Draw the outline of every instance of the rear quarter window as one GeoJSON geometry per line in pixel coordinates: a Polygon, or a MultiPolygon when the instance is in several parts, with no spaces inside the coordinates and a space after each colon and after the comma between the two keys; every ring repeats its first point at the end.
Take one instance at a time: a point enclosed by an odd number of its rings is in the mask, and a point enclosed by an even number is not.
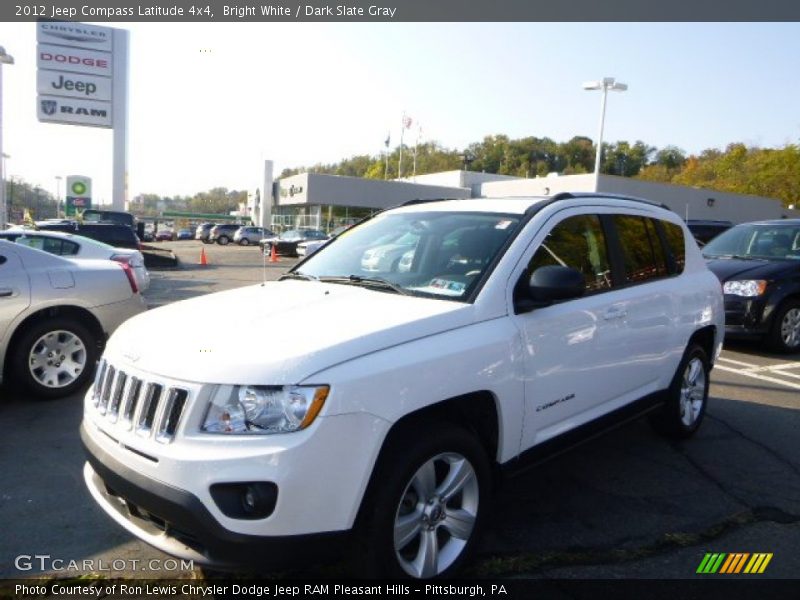
{"type": "Polygon", "coordinates": [[[679,226],[673,223],[666,221],[660,221],[663,231],[669,254],[669,260],[671,264],[671,271],[675,274],[679,274],[683,272],[685,265],[685,239],[683,229],[679,226]]]}

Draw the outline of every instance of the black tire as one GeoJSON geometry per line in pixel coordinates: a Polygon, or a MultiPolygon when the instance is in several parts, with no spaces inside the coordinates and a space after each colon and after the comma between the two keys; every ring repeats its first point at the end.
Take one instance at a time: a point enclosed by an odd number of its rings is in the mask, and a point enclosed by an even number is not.
{"type": "Polygon", "coordinates": [[[228,245],[230,241],[229,237],[227,236],[222,235],[217,238],[217,243],[224,246],[224,245],[228,245]]]}
{"type": "Polygon", "coordinates": [[[93,375],[99,352],[97,338],[89,329],[74,319],[59,317],[34,324],[23,333],[15,346],[12,356],[12,375],[37,398],[48,399],[64,397],[73,393],[83,387],[93,375]],[[61,345],[60,354],[49,355],[61,345]],[[51,344],[51,350],[47,353],[47,344],[51,344]],[[34,361],[41,366],[33,367],[34,361]],[[79,363],[83,364],[77,373],[79,363]],[[68,366],[71,362],[74,366],[68,366]]]}
{"type": "Polygon", "coordinates": [[[661,409],[651,415],[650,420],[655,430],[668,437],[682,439],[690,437],[699,429],[707,409],[710,375],[710,364],[705,351],[698,344],[691,344],[686,350],[668,390],[666,402],[661,409]]]}
{"type": "Polygon", "coordinates": [[[248,238],[242,238],[241,240],[240,238],[239,244],[243,246],[247,246],[250,245],[250,242],[248,238]]]}
{"type": "Polygon", "coordinates": [[[213,241],[212,243],[208,238],[200,240],[205,244],[209,244],[213,243],[213,241]]]}
{"type": "Polygon", "coordinates": [[[470,558],[478,541],[490,500],[490,466],[484,449],[475,435],[458,426],[445,423],[433,423],[425,426],[415,426],[393,436],[380,458],[359,516],[353,568],[355,576],[425,579],[452,575],[470,558]],[[456,492],[443,501],[435,493],[446,492],[447,475],[465,474],[462,484],[454,487],[456,492]],[[420,568],[417,573],[411,561],[424,555],[437,557],[441,562],[429,563],[429,569],[420,568]],[[405,541],[396,546],[395,536],[403,518],[409,521],[405,541]],[[432,485],[424,486],[420,472],[434,475],[432,485]],[[421,494],[423,487],[429,489],[433,497],[426,501],[421,494]],[[452,535],[451,528],[459,528],[465,539],[452,535]]]}
{"type": "Polygon", "coordinates": [[[784,302],[779,308],[774,317],[771,329],[767,336],[766,342],[769,349],[781,353],[791,353],[800,352],[800,301],[791,299],[784,302]]]}

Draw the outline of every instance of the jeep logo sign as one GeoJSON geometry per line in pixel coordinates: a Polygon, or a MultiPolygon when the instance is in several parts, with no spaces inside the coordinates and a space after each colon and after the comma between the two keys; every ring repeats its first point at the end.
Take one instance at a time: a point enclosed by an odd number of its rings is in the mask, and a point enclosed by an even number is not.
{"type": "Polygon", "coordinates": [[[80,74],[76,74],[57,71],[41,70],[37,74],[37,90],[39,94],[48,95],[53,95],[94,100],[111,101],[111,78],[80,74]]]}

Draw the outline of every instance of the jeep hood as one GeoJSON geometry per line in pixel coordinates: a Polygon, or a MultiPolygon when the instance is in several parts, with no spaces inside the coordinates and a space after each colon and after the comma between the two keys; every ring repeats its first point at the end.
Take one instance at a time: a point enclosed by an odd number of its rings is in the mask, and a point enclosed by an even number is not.
{"type": "Polygon", "coordinates": [[[469,324],[473,318],[473,305],[458,302],[407,296],[346,285],[287,280],[246,287],[179,302],[143,313],[125,322],[107,342],[106,357],[115,365],[128,365],[152,374],[194,382],[226,384],[298,384],[322,370],[356,357],[469,324]]]}

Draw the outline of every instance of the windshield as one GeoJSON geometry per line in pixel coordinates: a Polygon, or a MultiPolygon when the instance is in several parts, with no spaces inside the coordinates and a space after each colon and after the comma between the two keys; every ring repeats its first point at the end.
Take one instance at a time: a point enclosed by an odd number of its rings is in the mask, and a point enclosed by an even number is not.
{"type": "Polygon", "coordinates": [[[744,224],[735,227],[720,235],[707,244],[702,251],[704,257],[711,258],[745,258],[778,260],[795,259],[800,259],[800,225],[782,225],[744,224]]]}
{"type": "Polygon", "coordinates": [[[294,274],[336,283],[354,284],[381,290],[413,295],[465,300],[476,285],[503,245],[512,235],[520,221],[520,215],[444,212],[382,214],[343,233],[332,243],[325,246],[300,265],[294,274]]]}

